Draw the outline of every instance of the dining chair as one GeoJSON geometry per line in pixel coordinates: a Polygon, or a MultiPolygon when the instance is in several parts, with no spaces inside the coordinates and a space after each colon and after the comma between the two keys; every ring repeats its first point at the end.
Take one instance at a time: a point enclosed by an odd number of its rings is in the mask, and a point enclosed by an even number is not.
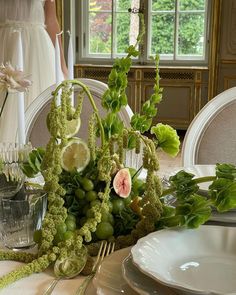
{"type": "Polygon", "coordinates": [[[192,121],[187,131],[183,142],[181,158],[182,158],[182,165],[186,167],[197,164],[231,163],[236,164],[236,90],[236,86],[221,93],[215,97],[206,104],[192,121]]]}
{"type": "MultiPolygon", "coordinates": [[[[46,125],[46,121],[47,115],[49,111],[52,97],[52,92],[55,90],[56,86],[55,84],[48,88],[37,97],[30,105],[27,109],[25,114],[26,122],[26,139],[31,142],[33,147],[45,146],[49,140],[50,136],[46,125]]],[[[93,97],[101,115],[101,116],[105,116],[106,112],[101,105],[101,98],[103,94],[108,88],[107,84],[96,80],[83,78],[79,78],[78,80],[86,85],[89,89],[93,97]]],[[[84,101],[81,116],[81,121],[82,123],[79,131],[78,136],[86,140],[88,137],[88,123],[90,114],[92,114],[92,107],[89,102],[85,94],[84,101]]],[[[126,127],[130,127],[130,118],[132,117],[133,113],[130,107],[128,105],[122,108],[119,114],[120,118],[124,123],[126,127]]],[[[81,90],[81,88],[76,86],[74,89],[75,98],[77,92],[81,90]]]]}

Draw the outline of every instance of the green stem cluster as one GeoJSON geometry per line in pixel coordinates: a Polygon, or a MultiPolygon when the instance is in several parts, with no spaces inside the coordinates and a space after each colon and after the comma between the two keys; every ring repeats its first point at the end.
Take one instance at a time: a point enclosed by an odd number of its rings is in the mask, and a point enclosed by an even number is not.
{"type": "Polygon", "coordinates": [[[59,92],[60,89],[70,84],[72,85],[76,85],[80,86],[87,95],[92,107],[97,119],[97,120],[101,134],[101,144],[102,148],[105,142],[105,138],[104,131],[100,115],[98,109],[92,96],[91,93],[86,85],[81,82],[77,80],[67,80],[63,82],[55,89],[55,90],[53,94],[55,96],[57,96],[59,92]]]}
{"type": "MultiPolygon", "coordinates": [[[[193,183],[198,184],[207,182],[211,182],[215,180],[216,178],[216,176],[206,176],[204,177],[195,178],[191,181],[193,181],[193,183]]],[[[173,194],[174,193],[176,189],[174,188],[171,188],[164,190],[162,194],[162,198],[163,197],[167,195],[173,194]]]]}

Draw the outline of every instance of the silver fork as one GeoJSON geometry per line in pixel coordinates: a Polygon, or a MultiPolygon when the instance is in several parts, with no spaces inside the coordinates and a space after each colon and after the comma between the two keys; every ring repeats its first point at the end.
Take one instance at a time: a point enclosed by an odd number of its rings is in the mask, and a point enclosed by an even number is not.
{"type": "Polygon", "coordinates": [[[97,270],[104,258],[114,252],[115,244],[116,243],[112,242],[102,241],[102,242],[99,249],[97,257],[93,266],[91,274],[87,276],[83,282],[77,290],[75,294],[76,295],[84,295],[88,286],[88,285],[96,273],[97,270]]]}

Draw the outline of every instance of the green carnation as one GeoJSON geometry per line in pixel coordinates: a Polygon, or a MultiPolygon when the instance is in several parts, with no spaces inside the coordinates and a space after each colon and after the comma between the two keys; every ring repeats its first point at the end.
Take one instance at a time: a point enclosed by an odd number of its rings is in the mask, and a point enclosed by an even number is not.
{"type": "Polygon", "coordinates": [[[151,128],[151,134],[155,134],[156,137],[158,141],[158,147],[160,147],[168,154],[174,157],[178,154],[179,150],[180,142],[179,137],[177,134],[176,130],[174,130],[171,126],[162,124],[162,122],[151,128]]]}

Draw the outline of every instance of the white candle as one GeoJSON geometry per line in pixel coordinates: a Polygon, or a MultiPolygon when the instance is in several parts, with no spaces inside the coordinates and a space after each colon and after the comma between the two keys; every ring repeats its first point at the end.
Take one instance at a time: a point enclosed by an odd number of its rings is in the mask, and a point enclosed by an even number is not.
{"type": "Polygon", "coordinates": [[[56,85],[59,85],[62,81],[62,73],[61,66],[60,49],[59,42],[58,38],[59,36],[62,32],[58,34],[56,34],[55,47],[55,69],[56,81],[56,85]]]}
{"type": "Polygon", "coordinates": [[[69,33],[69,37],[68,54],[68,79],[73,80],[74,78],[74,62],[73,47],[72,36],[70,32],[67,33],[69,33]]]}
{"type": "MultiPolygon", "coordinates": [[[[73,80],[74,78],[74,60],[73,47],[72,36],[69,30],[68,32],[69,36],[68,53],[68,78],[69,80],[73,80]]],[[[72,91],[71,100],[71,105],[74,106],[74,94],[72,91]]]]}
{"type": "MultiPolygon", "coordinates": [[[[56,82],[56,86],[57,86],[61,83],[63,79],[62,78],[61,59],[60,53],[59,36],[59,35],[63,34],[62,33],[56,34],[55,47],[55,70],[56,82]]],[[[60,101],[61,91],[59,91],[57,98],[56,104],[59,105],[60,105],[60,101]]]]}
{"type": "MultiPolygon", "coordinates": [[[[24,96],[24,92],[18,92],[17,95],[17,101],[18,105],[17,109],[18,113],[18,140],[20,144],[24,144],[26,143],[25,128],[25,117],[24,113],[25,109],[24,96]]],[[[17,56],[17,63],[16,65],[17,69],[23,71],[23,56],[22,39],[21,32],[20,30],[15,32],[17,32],[17,44],[16,48],[17,56]]]]}

